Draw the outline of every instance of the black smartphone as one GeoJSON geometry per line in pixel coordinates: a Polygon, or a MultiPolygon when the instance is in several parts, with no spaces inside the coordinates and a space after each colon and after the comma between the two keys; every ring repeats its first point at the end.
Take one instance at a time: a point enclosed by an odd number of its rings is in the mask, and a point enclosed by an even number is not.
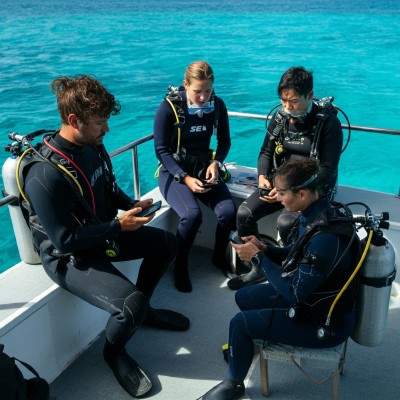
{"type": "Polygon", "coordinates": [[[232,242],[236,244],[243,244],[245,243],[240,237],[236,231],[231,231],[230,235],[229,236],[229,240],[232,242]]]}
{"type": "Polygon", "coordinates": [[[152,214],[153,214],[160,209],[162,204],[161,200],[152,204],[148,207],[135,215],[135,216],[140,217],[146,217],[152,214]]]}
{"type": "Polygon", "coordinates": [[[262,188],[257,189],[259,190],[259,195],[260,197],[267,196],[268,196],[271,190],[270,189],[261,187],[262,188]]]}
{"type": "Polygon", "coordinates": [[[202,187],[206,189],[208,188],[212,188],[219,184],[219,181],[218,180],[212,183],[209,182],[203,179],[201,179],[201,180],[203,184],[203,186],[202,187]]]}
{"type": "Polygon", "coordinates": [[[202,188],[208,189],[206,188],[211,188],[215,187],[216,184],[214,183],[204,183],[202,187],[201,185],[202,188]]]}

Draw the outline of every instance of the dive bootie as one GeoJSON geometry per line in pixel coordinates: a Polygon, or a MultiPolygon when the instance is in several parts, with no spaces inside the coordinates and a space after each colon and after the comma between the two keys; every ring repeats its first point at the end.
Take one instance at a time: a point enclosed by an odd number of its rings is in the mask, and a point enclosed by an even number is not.
{"type": "Polygon", "coordinates": [[[26,380],[27,398],[27,399],[32,400],[48,400],[49,398],[49,385],[47,381],[43,379],[38,377],[35,377],[28,380],[26,380]]]}
{"type": "Polygon", "coordinates": [[[252,266],[252,268],[249,272],[233,278],[229,280],[227,284],[229,288],[233,290],[237,290],[241,288],[242,287],[258,283],[264,282],[266,279],[265,275],[260,271],[258,267],[252,266]]]}
{"type": "Polygon", "coordinates": [[[222,228],[220,224],[217,224],[215,235],[215,240],[212,258],[213,265],[217,267],[223,273],[225,277],[229,277],[230,274],[232,274],[232,267],[230,263],[227,259],[227,248],[229,241],[229,235],[232,229],[226,229],[222,228]]]}
{"type": "Polygon", "coordinates": [[[204,395],[202,396],[201,400],[237,400],[244,395],[245,391],[245,387],[243,383],[236,383],[230,380],[226,379],[217,385],[209,391],[204,395]]]}
{"type": "Polygon", "coordinates": [[[161,329],[176,331],[184,331],[189,329],[190,325],[190,320],[183,315],[177,312],[169,310],[163,309],[156,309],[149,307],[143,324],[149,326],[161,329]]]}
{"type": "Polygon", "coordinates": [[[187,264],[176,264],[175,262],[174,268],[174,272],[175,286],[180,292],[184,292],[187,293],[192,292],[192,286],[189,275],[188,266],[187,264]]]}
{"type": "Polygon", "coordinates": [[[177,233],[178,245],[178,249],[175,260],[174,267],[174,272],[175,286],[178,291],[185,292],[187,293],[192,291],[192,284],[190,280],[189,273],[189,266],[188,268],[189,260],[189,252],[192,245],[192,242],[181,237],[178,231],[177,233]]]}
{"type": "Polygon", "coordinates": [[[110,367],[119,383],[131,396],[136,398],[141,397],[148,393],[152,387],[152,384],[149,378],[136,362],[135,360],[128,355],[124,347],[119,347],[111,345],[109,342],[106,342],[103,352],[104,358],[110,367]]]}

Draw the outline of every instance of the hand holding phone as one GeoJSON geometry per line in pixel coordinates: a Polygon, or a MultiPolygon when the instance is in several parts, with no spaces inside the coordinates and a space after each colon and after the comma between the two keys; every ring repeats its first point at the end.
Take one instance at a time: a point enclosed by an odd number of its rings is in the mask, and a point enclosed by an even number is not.
{"type": "Polygon", "coordinates": [[[216,187],[214,186],[217,184],[213,183],[204,183],[203,186],[200,186],[205,189],[216,187]]]}
{"type": "Polygon", "coordinates": [[[203,186],[200,186],[205,189],[212,188],[219,184],[219,180],[217,180],[213,182],[209,182],[206,180],[201,179],[201,180],[203,184],[203,186]]]}
{"type": "Polygon", "coordinates": [[[236,231],[232,231],[229,236],[229,240],[234,243],[237,244],[243,244],[245,243],[240,237],[236,231]]]}
{"type": "Polygon", "coordinates": [[[259,187],[259,196],[261,197],[268,196],[271,190],[267,188],[261,187],[259,187]]]}
{"type": "Polygon", "coordinates": [[[140,212],[135,215],[137,217],[146,217],[152,214],[153,214],[160,209],[162,204],[161,200],[152,204],[148,207],[144,209],[140,212]]]}

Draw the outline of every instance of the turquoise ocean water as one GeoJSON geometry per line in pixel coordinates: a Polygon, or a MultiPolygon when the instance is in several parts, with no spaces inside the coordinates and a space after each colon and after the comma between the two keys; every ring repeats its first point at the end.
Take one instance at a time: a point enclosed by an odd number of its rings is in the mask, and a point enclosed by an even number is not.
{"type": "MultiPolygon", "coordinates": [[[[315,95],[321,97],[333,95],[337,105],[346,112],[352,124],[366,126],[400,129],[400,108],[398,104],[400,89],[400,6],[398,0],[318,0],[205,0],[198,2],[179,0],[158,1],[134,0],[85,0],[3,0],[0,9],[0,164],[10,155],[1,149],[9,142],[7,132],[16,131],[23,134],[42,128],[58,128],[59,122],[54,96],[49,89],[49,83],[58,75],[93,74],[103,82],[122,104],[122,113],[110,120],[110,132],[104,140],[109,151],[152,132],[153,116],[169,84],[181,85],[184,69],[191,61],[202,59],[209,61],[216,75],[215,92],[224,99],[229,110],[265,114],[278,102],[276,87],[282,73],[290,66],[301,65],[314,71],[315,95]]],[[[353,132],[349,146],[341,157],[339,183],[397,194],[400,184],[400,137],[353,132]]],[[[235,161],[255,167],[259,148],[264,135],[264,122],[248,120],[241,121],[231,118],[232,147],[227,161],[235,161]]],[[[0,211],[1,234],[0,271],[20,261],[6,208],[0,211]]],[[[153,176],[156,165],[153,149],[150,144],[139,151],[142,194],[157,184],[153,176]]],[[[118,180],[124,189],[131,191],[129,170],[130,154],[120,158],[115,167],[118,180]]]]}

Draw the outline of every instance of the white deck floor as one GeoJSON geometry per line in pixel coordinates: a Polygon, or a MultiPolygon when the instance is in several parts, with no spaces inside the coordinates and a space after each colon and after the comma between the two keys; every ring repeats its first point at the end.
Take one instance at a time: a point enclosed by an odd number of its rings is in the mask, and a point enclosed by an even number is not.
{"type": "MultiPolygon", "coordinates": [[[[156,400],[195,400],[224,378],[227,365],[222,357],[221,345],[227,342],[229,321],[238,311],[234,298],[235,293],[226,287],[226,279],[219,270],[212,266],[210,250],[196,246],[191,254],[191,273],[194,292],[187,294],[178,292],[173,285],[172,267],[168,270],[155,291],[151,305],[156,308],[168,308],[181,312],[191,319],[191,329],[185,332],[172,332],[143,327],[138,331],[128,344],[128,350],[152,379],[153,388],[146,397],[156,400]]],[[[57,367],[64,366],[64,348],[80,350],[88,342],[75,343],[80,337],[87,338],[82,324],[75,322],[76,328],[75,336],[63,337],[64,328],[75,325],[71,319],[77,307],[83,304],[73,301],[60,289],[53,290],[54,285],[45,275],[40,266],[25,266],[23,278],[18,278],[18,271],[11,271],[0,280],[3,289],[0,293],[0,317],[4,324],[2,332],[7,341],[6,352],[29,362],[40,371],[45,371],[49,380],[58,375],[57,367]],[[20,309],[29,307],[49,310],[49,315],[38,312],[34,329],[24,315],[14,316],[20,309]],[[57,303],[42,308],[42,302],[31,301],[44,290],[58,292],[57,303]],[[50,336],[62,345],[56,351],[48,340],[50,336]],[[17,325],[22,327],[20,339],[12,329],[17,325]]],[[[344,375],[341,379],[340,399],[393,400],[400,399],[400,290],[397,294],[397,301],[389,313],[386,335],[382,344],[374,348],[363,347],[350,340],[348,348],[344,375]]],[[[132,399],[119,385],[103,358],[102,352],[104,333],[60,375],[51,384],[50,392],[53,399],[62,400],[125,400],[132,399]]],[[[269,364],[271,399],[319,399],[331,399],[331,384],[314,385],[293,365],[271,361],[269,364]]],[[[361,192],[348,188],[343,191],[339,190],[338,196],[342,202],[364,201],[371,206],[373,212],[390,211],[396,230],[385,232],[399,250],[400,234],[399,199],[377,193],[361,192]]],[[[256,357],[247,378],[245,399],[262,399],[258,362],[256,357]]],[[[215,226],[215,218],[209,210],[204,214],[203,225],[197,237],[197,244],[209,246],[215,226]]],[[[84,321],[88,321],[88,315],[99,327],[89,341],[104,325],[108,315],[104,311],[88,307],[84,321]]],[[[171,213],[166,212],[155,220],[155,226],[167,227],[174,232],[176,222],[171,213]]],[[[264,234],[276,234],[276,225],[267,220],[262,221],[264,234]]],[[[307,370],[319,379],[326,377],[326,371],[307,370]]],[[[155,191],[148,194],[157,200],[159,195],[155,191]]],[[[242,201],[241,193],[236,193],[238,202],[242,201]]],[[[121,265],[122,270],[132,267],[121,265]]],[[[400,273],[395,281],[400,282],[400,273]]],[[[397,253],[397,265],[400,258],[397,253]]]]}
{"type": "MultiPolygon", "coordinates": [[[[167,332],[143,326],[128,343],[129,352],[149,375],[153,382],[153,388],[147,397],[156,400],[195,400],[224,378],[226,367],[221,350],[221,345],[227,342],[229,320],[237,311],[234,299],[234,292],[226,287],[226,279],[210,262],[210,251],[199,248],[195,248],[191,255],[193,292],[189,294],[180,293],[174,288],[171,268],[165,275],[154,295],[152,305],[161,308],[170,308],[183,313],[191,318],[191,329],[185,332],[167,332]]],[[[384,341],[380,346],[373,348],[361,346],[350,340],[346,360],[345,372],[341,379],[340,399],[377,399],[394,400],[399,398],[400,364],[400,308],[392,308],[389,314],[387,329],[384,341]]],[[[90,400],[99,399],[125,400],[132,399],[119,385],[102,357],[102,348],[104,341],[104,334],[61,375],[51,385],[51,395],[58,400],[90,400]]],[[[270,361],[270,370],[271,400],[302,399],[312,400],[329,399],[331,395],[331,381],[321,385],[312,384],[294,365],[270,361]]],[[[245,399],[262,399],[258,363],[256,358],[247,379],[245,399]]],[[[326,376],[326,371],[308,370],[320,379],[326,376]]]]}

